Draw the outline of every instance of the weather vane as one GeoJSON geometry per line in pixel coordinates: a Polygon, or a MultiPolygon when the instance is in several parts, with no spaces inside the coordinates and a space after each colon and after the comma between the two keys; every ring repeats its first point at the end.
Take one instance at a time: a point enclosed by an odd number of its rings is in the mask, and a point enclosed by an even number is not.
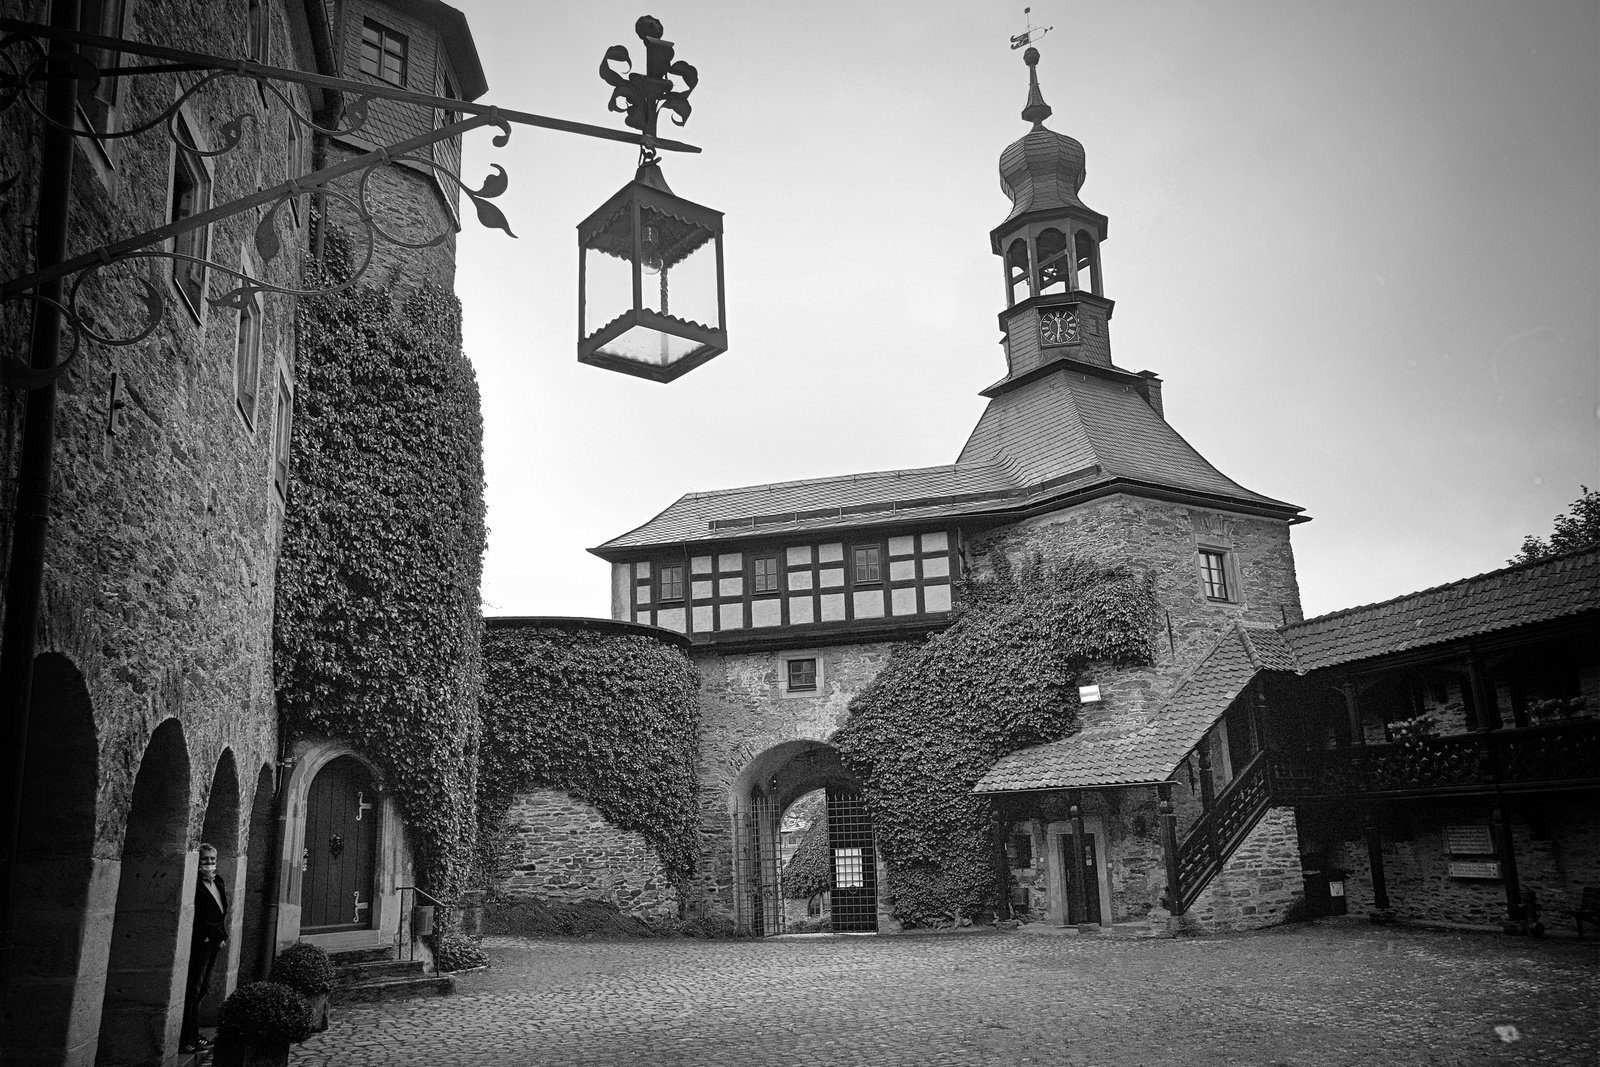
{"type": "Polygon", "coordinates": [[[1010,48],[1014,50],[1031,45],[1035,40],[1049,32],[1053,27],[1035,28],[1031,22],[1031,7],[1025,7],[1024,11],[1027,28],[1024,33],[1012,36],[1010,40],[1010,48]]]}
{"type": "Polygon", "coordinates": [[[645,15],[636,21],[635,31],[644,43],[646,64],[644,74],[633,71],[631,57],[626,46],[616,45],[606,50],[599,74],[613,88],[608,110],[626,113],[625,124],[644,133],[639,165],[641,169],[656,163],[655,138],[659,111],[664,108],[675,113],[674,124],[681,126],[686,123],[692,110],[687,98],[699,81],[696,68],[684,61],[674,61],[674,43],[663,39],[664,28],[659,20],[645,15]],[[627,64],[627,70],[621,73],[611,68],[610,63],[627,64]],[[676,89],[669,76],[678,78],[685,87],[676,89]]]}

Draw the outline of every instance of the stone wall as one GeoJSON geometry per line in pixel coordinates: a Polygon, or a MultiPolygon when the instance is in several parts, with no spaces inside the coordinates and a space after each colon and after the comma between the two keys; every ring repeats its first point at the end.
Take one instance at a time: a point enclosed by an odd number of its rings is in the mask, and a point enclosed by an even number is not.
{"type": "Polygon", "coordinates": [[[602,900],[616,905],[623,913],[641,916],[676,917],[680,902],[643,835],[613,827],[594,806],[561,790],[538,789],[518,794],[506,817],[503,852],[496,869],[507,872],[496,891],[506,898],[534,897],[547,902],[571,903],[583,900],[602,900]]]}
{"type": "Polygon", "coordinates": [[[1161,614],[1154,639],[1155,662],[1151,668],[1100,672],[1094,676],[1102,691],[1102,703],[1084,708],[1084,726],[1132,726],[1143,722],[1186,670],[1193,666],[1227,625],[1235,620],[1254,626],[1275,626],[1302,618],[1288,525],[1284,522],[1117,494],[971,538],[968,555],[975,574],[992,570],[997,555],[1018,563],[1036,552],[1048,560],[1074,555],[1127,565],[1152,577],[1161,614]],[[1230,551],[1239,588],[1232,602],[1209,601],[1201,581],[1197,551],[1201,544],[1230,551]]]}
{"type": "Polygon", "coordinates": [[[1279,924],[1296,915],[1304,900],[1304,883],[1299,856],[1297,824],[1294,809],[1286,807],[1271,807],[1181,918],[1181,926],[1209,932],[1248,930],[1279,924]]]}
{"type": "Polygon", "coordinates": [[[886,642],[766,652],[693,654],[701,679],[701,760],[699,768],[702,808],[701,867],[693,883],[691,907],[729,916],[735,912],[734,808],[748,799],[740,795],[751,783],[741,781],[755,760],[773,747],[795,741],[825,742],[846,719],[851,698],[876,676],[895,646],[886,642]],[[811,694],[786,693],[784,661],[795,654],[818,660],[817,689],[811,694]]]}
{"type": "MultiPolygon", "coordinates": [[[[1499,825],[1489,800],[1461,801],[1453,806],[1420,805],[1393,810],[1385,822],[1382,845],[1386,886],[1392,910],[1399,919],[1497,927],[1507,916],[1503,880],[1450,877],[1451,860],[1495,860],[1494,855],[1450,856],[1445,827],[1463,825],[1499,825]]],[[[1563,911],[1577,907],[1583,887],[1600,885],[1600,808],[1594,794],[1579,793],[1513,803],[1511,824],[1520,886],[1538,894],[1547,928],[1573,928],[1563,911]]],[[[1364,839],[1357,835],[1326,850],[1326,866],[1347,871],[1347,900],[1350,914],[1369,914],[1374,908],[1369,856],[1364,839]]]]}

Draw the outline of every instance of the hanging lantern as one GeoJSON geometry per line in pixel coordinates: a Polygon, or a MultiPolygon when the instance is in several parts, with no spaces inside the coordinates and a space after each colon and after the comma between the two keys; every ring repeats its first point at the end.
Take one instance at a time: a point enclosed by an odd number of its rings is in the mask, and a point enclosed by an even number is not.
{"type": "Polygon", "coordinates": [[[725,351],[722,213],[676,196],[668,188],[657,165],[651,164],[579,225],[579,361],[665,383],[725,351]]]}
{"type": "Polygon", "coordinates": [[[688,98],[698,81],[698,71],[688,63],[674,59],[674,43],[664,40],[661,22],[647,16],[636,21],[635,30],[645,47],[645,72],[634,71],[627,48],[617,45],[607,51],[599,72],[612,89],[609,110],[627,112],[626,124],[645,134],[636,177],[579,225],[579,361],[665,383],[725,351],[722,213],[673,195],[659,169],[655,135],[660,110],[670,110],[678,126],[686,122],[692,110],[688,98]],[[625,64],[624,70],[612,69],[612,63],[625,64]]]}

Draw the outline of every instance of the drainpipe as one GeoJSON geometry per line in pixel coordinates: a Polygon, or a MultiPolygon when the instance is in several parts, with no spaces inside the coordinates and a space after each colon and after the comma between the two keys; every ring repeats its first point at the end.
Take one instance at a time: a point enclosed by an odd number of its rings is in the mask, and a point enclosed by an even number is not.
{"type": "MultiPolygon", "coordinates": [[[[19,459],[11,556],[6,578],[4,631],[0,641],[0,750],[12,753],[0,763],[0,832],[4,835],[0,875],[0,1003],[4,1003],[9,984],[16,884],[16,855],[19,838],[28,727],[50,507],[56,391],[53,383],[28,391],[19,459]]],[[[66,252],[74,151],[74,127],[78,82],[66,75],[64,60],[78,51],[75,45],[51,42],[49,71],[54,75],[47,83],[45,113],[52,122],[66,126],[66,131],[48,123],[43,126],[36,242],[36,270],[62,262],[66,252]]],[[[44,372],[58,365],[62,317],[56,307],[43,301],[35,303],[29,365],[44,372]]],[[[51,26],[74,31],[79,27],[79,0],[53,0],[51,26]]],[[[44,301],[63,299],[63,281],[58,279],[39,288],[44,301]]]]}

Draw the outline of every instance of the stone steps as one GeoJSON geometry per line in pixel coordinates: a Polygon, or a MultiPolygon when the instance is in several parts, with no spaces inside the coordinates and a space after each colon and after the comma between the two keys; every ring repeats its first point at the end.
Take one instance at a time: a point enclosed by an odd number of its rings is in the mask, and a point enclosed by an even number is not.
{"type": "Polygon", "coordinates": [[[329,1001],[333,1004],[384,1001],[425,996],[446,996],[454,993],[456,985],[454,975],[425,974],[423,961],[399,959],[393,947],[329,953],[336,975],[329,1001]]]}

